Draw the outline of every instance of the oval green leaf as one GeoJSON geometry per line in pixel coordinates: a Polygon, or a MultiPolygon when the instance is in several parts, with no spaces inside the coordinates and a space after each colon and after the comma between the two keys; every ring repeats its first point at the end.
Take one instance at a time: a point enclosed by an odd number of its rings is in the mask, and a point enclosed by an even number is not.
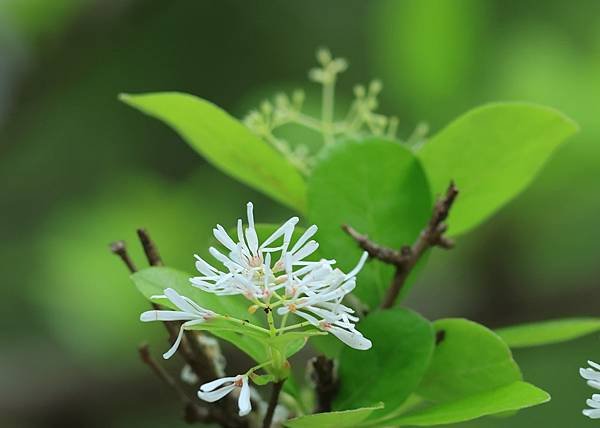
{"type": "Polygon", "coordinates": [[[600,331],[600,318],[575,318],[571,319],[553,320],[526,324],[498,329],[496,332],[504,341],[509,347],[514,348],[531,347],[559,343],[578,338],[595,332],[600,331]]]}
{"type": "Polygon", "coordinates": [[[422,397],[435,402],[443,402],[450,401],[511,384],[522,379],[521,371],[513,358],[509,348],[498,335],[480,324],[464,319],[445,319],[434,322],[438,342],[430,365],[417,392],[422,397]]]}
{"type": "MultiPolygon", "coordinates": [[[[308,182],[309,220],[319,226],[319,234],[322,256],[329,258],[335,258],[342,269],[347,271],[353,268],[360,258],[361,251],[353,240],[340,229],[343,224],[347,224],[381,244],[396,248],[413,243],[430,216],[432,203],[429,187],[421,164],[411,151],[397,143],[379,139],[369,139],[361,142],[351,141],[338,143],[329,150],[316,166],[308,182]]],[[[390,266],[373,261],[368,263],[358,277],[355,293],[359,298],[372,307],[377,307],[389,285],[393,270],[390,266]]]]}
{"type": "Polygon", "coordinates": [[[300,417],[286,421],[284,425],[290,428],[351,428],[359,426],[361,422],[365,421],[373,412],[383,408],[383,403],[379,403],[375,406],[343,411],[314,414],[300,417]]]}
{"type": "Polygon", "coordinates": [[[383,401],[386,407],[385,412],[398,408],[418,386],[429,364],[434,349],[434,337],[432,325],[417,313],[403,308],[397,308],[373,313],[359,323],[358,328],[373,344],[372,350],[360,351],[345,347],[341,353],[339,366],[340,388],[334,404],[335,409],[354,408],[378,401],[383,401]]]}
{"type": "Polygon", "coordinates": [[[172,128],[197,151],[215,166],[227,174],[284,204],[301,212],[305,211],[305,183],[299,172],[275,149],[255,135],[242,124],[220,108],[212,103],[189,94],[174,92],[165,92],[135,95],[127,94],[120,95],[120,100],[150,116],[160,120],[172,128]]]}
{"type": "Polygon", "coordinates": [[[555,110],[547,107],[521,103],[496,103],[483,106],[467,112],[431,138],[418,154],[424,165],[434,193],[442,194],[453,179],[461,192],[449,216],[450,234],[456,235],[466,232],[479,224],[520,193],[532,180],[556,148],[567,138],[577,131],[577,126],[572,120],[555,110]]]}

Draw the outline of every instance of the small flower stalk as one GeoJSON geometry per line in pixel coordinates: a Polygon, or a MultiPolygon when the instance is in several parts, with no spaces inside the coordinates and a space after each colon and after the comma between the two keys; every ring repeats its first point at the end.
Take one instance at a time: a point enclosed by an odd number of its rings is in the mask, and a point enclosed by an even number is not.
{"type": "Polygon", "coordinates": [[[199,386],[198,398],[212,403],[231,393],[237,394],[240,417],[246,415],[252,410],[249,380],[257,384],[283,381],[288,377],[290,366],[287,358],[291,341],[318,335],[331,334],[348,346],[360,350],[369,350],[373,344],[355,327],[359,320],[354,310],[343,303],[344,298],[356,288],[356,277],[366,262],[367,252],[363,253],[355,268],[346,273],[335,267],[336,260],[314,257],[319,245],[313,238],[317,231],[317,226],[311,225],[296,239],[292,239],[299,219],[293,216],[261,242],[255,222],[253,204],[247,203],[247,225],[240,219],[232,237],[220,224],[213,229],[214,236],[224,249],[210,247],[209,252],[217,263],[213,264],[196,255],[195,265],[199,275],[190,278],[190,286],[226,299],[240,295],[247,303],[247,312],[252,315],[260,309],[265,315],[263,322],[256,316],[250,320],[238,319],[227,313],[219,313],[203,307],[201,302],[197,302],[171,288],[164,289],[164,294],[152,297],[170,306],[174,310],[153,310],[142,313],[140,319],[145,322],[154,321],[181,322],[179,333],[171,348],[162,356],[166,359],[174,355],[181,342],[185,330],[196,329],[218,332],[224,330],[238,331],[260,342],[265,348],[266,359],[243,374],[217,379],[199,386]],[[260,369],[266,373],[262,375],[255,373],[260,369]]]}

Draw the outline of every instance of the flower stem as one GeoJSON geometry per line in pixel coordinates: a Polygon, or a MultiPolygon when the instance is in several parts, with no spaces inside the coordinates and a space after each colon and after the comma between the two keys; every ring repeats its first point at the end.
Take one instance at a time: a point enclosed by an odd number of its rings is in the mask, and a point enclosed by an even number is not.
{"type": "Polygon", "coordinates": [[[240,325],[250,328],[264,334],[270,334],[270,331],[266,329],[259,326],[257,326],[247,321],[242,320],[232,317],[228,315],[216,315],[216,319],[220,319],[240,325]]]}
{"type": "Polygon", "coordinates": [[[335,84],[335,75],[333,75],[330,80],[323,82],[322,101],[322,125],[325,144],[330,144],[334,142],[333,137],[333,126],[334,106],[335,84]]]}

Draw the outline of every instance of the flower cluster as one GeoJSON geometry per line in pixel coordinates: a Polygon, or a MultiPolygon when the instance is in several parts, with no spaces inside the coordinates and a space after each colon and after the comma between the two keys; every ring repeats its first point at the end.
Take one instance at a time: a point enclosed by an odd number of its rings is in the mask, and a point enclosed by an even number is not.
{"type": "MultiPolygon", "coordinates": [[[[292,330],[308,328],[305,332],[309,335],[311,327],[333,335],[350,347],[361,350],[368,350],[373,344],[356,329],[358,318],[353,309],[343,304],[343,299],[356,287],[356,277],[368,257],[364,252],[356,267],[347,274],[335,267],[335,260],[317,259],[314,255],[319,246],[313,238],[318,228],[314,225],[310,227],[292,244],[293,234],[299,219],[293,216],[261,243],[255,225],[252,203],[247,203],[247,227],[238,219],[235,239],[219,224],[213,230],[215,238],[226,248],[225,253],[212,246],[208,251],[221,266],[216,267],[196,255],[196,267],[200,275],[190,279],[191,285],[207,292],[222,296],[241,295],[249,301],[249,313],[263,307],[267,320],[268,329],[208,310],[172,289],[164,289],[164,295],[154,297],[166,299],[179,310],[155,310],[144,312],[141,316],[141,321],[182,321],[179,334],[172,347],[163,356],[167,359],[174,354],[181,341],[185,329],[216,319],[245,326],[271,337],[281,336],[292,330]],[[291,317],[297,319],[295,324],[288,325],[291,317]],[[276,321],[275,313],[280,316],[276,321]]],[[[240,416],[250,412],[250,396],[248,378],[255,370],[268,366],[273,361],[267,361],[243,374],[233,377],[226,377],[201,385],[198,395],[202,400],[213,402],[233,391],[239,391],[240,416]]]]}
{"type": "MultiPolygon", "coordinates": [[[[580,374],[587,382],[590,387],[600,390],[600,365],[591,361],[587,361],[590,367],[580,369],[580,374]]],[[[591,399],[586,400],[586,404],[591,408],[582,410],[584,415],[592,419],[600,419],[600,394],[593,394],[591,399]]]]}

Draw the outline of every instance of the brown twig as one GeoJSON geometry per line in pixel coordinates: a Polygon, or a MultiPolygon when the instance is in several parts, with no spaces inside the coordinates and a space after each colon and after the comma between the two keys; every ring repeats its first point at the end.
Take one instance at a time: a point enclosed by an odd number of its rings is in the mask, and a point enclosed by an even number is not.
{"type": "Polygon", "coordinates": [[[139,346],[138,351],[141,359],[157,376],[160,379],[172,389],[183,403],[185,407],[185,415],[187,423],[198,422],[211,422],[210,414],[208,410],[195,404],[185,392],[180,385],[152,356],[147,344],[143,344],[139,346]]]}
{"type": "MultiPolygon", "coordinates": [[[[215,363],[211,357],[201,347],[194,332],[186,331],[179,347],[179,353],[201,381],[205,382],[217,378],[218,374],[216,371],[215,363]]],[[[147,258],[148,262],[151,266],[162,266],[163,262],[158,251],[157,247],[147,231],[141,227],[137,233],[147,258]]],[[[164,322],[170,336],[170,341],[172,344],[179,332],[181,323],[175,322],[164,322]]],[[[157,305],[153,304],[154,308],[157,305]]]]}
{"type": "Polygon", "coordinates": [[[270,398],[265,416],[263,420],[263,428],[270,428],[271,426],[275,410],[279,400],[279,396],[283,387],[285,380],[286,379],[273,383],[272,390],[270,398]]]}
{"type": "Polygon", "coordinates": [[[450,210],[458,194],[456,186],[451,182],[444,197],[436,202],[432,215],[427,225],[412,246],[405,246],[398,250],[382,246],[372,241],[365,235],[361,234],[348,225],[342,225],[343,230],[354,239],[363,250],[367,251],[370,257],[376,258],[386,263],[394,265],[397,269],[381,305],[381,309],[389,308],[393,306],[408,276],[421,257],[429,248],[437,246],[446,249],[452,248],[454,243],[444,235],[448,227],[444,222],[448,216],[450,210]]]}
{"type": "Polygon", "coordinates": [[[156,246],[150,237],[147,231],[143,228],[137,229],[137,233],[145,253],[149,263],[152,266],[162,266],[163,262],[156,246]]]}
{"type": "Polygon", "coordinates": [[[337,377],[335,367],[335,361],[323,355],[312,358],[310,364],[312,367],[311,378],[315,385],[316,399],[317,403],[316,404],[315,413],[327,412],[331,411],[332,403],[339,388],[339,380],[337,377]]]}
{"type": "Polygon", "coordinates": [[[124,241],[120,240],[121,241],[116,241],[110,244],[110,248],[111,252],[119,256],[125,264],[130,272],[133,273],[137,271],[137,269],[134,263],[129,255],[127,251],[126,246],[124,241]]]}

